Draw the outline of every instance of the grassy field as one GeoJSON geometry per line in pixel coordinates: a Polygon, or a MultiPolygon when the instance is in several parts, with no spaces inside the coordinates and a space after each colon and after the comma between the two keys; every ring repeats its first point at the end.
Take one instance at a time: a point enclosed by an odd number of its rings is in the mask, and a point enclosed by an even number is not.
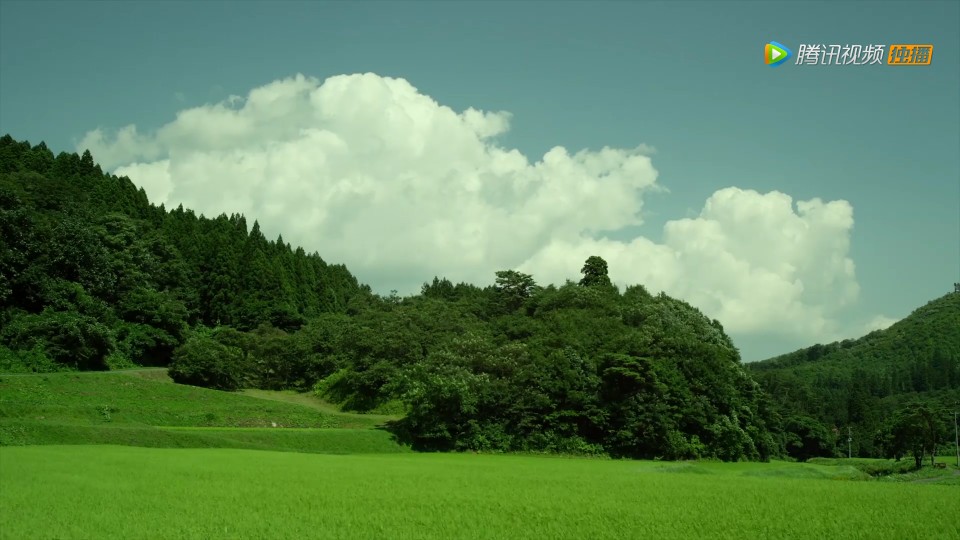
{"type": "Polygon", "coordinates": [[[953,487],[820,479],[836,474],[836,467],[788,464],[667,464],[646,462],[452,454],[355,455],[341,456],[218,449],[183,450],[98,446],[0,447],[0,515],[4,515],[4,537],[17,538],[456,538],[889,538],[960,538],[957,510],[958,490],[953,487]]]}
{"type": "Polygon", "coordinates": [[[910,456],[900,460],[856,458],[851,459],[843,458],[813,458],[807,463],[820,465],[851,466],[881,481],[896,482],[918,482],[960,486],[960,469],[954,456],[938,456],[937,461],[945,467],[940,470],[929,465],[929,460],[925,461],[923,467],[919,470],[915,470],[915,462],[910,456]]]}
{"type": "Polygon", "coordinates": [[[324,428],[372,428],[384,423],[386,418],[338,412],[334,409],[324,410],[278,399],[268,400],[238,393],[230,393],[164,382],[157,374],[158,370],[141,370],[128,373],[62,373],[26,376],[14,375],[0,375],[0,420],[11,419],[86,425],[128,425],[202,427],[301,427],[324,428]]]}
{"type": "Polygon", "coordinates": [[[92,426],[5,420],[0,422],[0,446],[87,444],[120,445],[160,448],[226,448],[340,454],[410,452],[409,448],[398,444],[388,431],[377,429],[317,428],[210,428],[131,426],[92,426]]]}
{"type": "Polygon", "coordinates": [[[395,417],[345,413],[312,395],[252,390],[230,393],[172,384],[163,370],[146,369],[107,373],[68,373],[0,376],[0,537],[5,538],[469,538],[960,538],[956,513],[960,477],[952,469],[897,475],[896,481],[874,481],[871,472],[901,465],[881,460],[821,460],[811,463],[677,463],[476,454],[418,454],[401,445],[381,426],[395,417]]]}
{"type": "Polygon", "coordinates": [[[106,444],[166,448],[224,448],[343,454],[409,452],[389,432],[377,428],[393,418],[339,412],[334,406],[310,397],[288,392],[250,391],[231,393],[173,384],[162,369],[142,369],[103,373],[63,373],[36,375],[0,375],[0,446],[75,444],[106,444]]]}

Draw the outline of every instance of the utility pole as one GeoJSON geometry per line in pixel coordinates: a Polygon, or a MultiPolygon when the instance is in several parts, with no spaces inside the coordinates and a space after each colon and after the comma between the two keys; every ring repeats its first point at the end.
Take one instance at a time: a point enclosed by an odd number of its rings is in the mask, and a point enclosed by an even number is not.
{"type": "Polygon", "coordinates": [[[852,458],[852,432],[850,427],[848,425],[848,459],[852,458]]]}
{"type": "Polygon", "coordinates": [[[957,460],[957,467],[960,468],[960,429],[958,429],[958,411],[957,409],[960,403],[956,403],[954,415],[955,419],[955,440],[957,460]]]}

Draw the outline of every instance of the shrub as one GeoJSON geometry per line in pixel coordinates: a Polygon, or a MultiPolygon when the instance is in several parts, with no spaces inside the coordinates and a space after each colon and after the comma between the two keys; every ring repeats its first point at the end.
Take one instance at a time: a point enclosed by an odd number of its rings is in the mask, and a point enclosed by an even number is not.
{"type": "Polygon", "coordinates": [[[220,343],[208,335],[196,333],[174,352],[173,359],[168,370],[171,378],[178,383],[223,390],[235,390],[241,387],[242,375],[245,371],[243,364],[243,353],[237,347],[230,347],[220,343]]]}
{"type": "Polygon", "coordinates": [[[93,318],[73,312],[62,312],[47,310],[39,314],[24,315],[14,319],[3,331],[3,338],[10,344],[12,349],[27,350],[35,350],[39,347],[45,356],[62,365],[84,370],[103,370],[107,368],[105,359],[114,349],[113,336],[107,327],[93,318]]]}
{"type": "Polygon", "coordinates": [[[47,356],[43,350],[42,346],[38,345],[33,348],[26,350],[14,351],[4,346],[0,346],[0,372],[13,373],[48,373],[66,370],[65,367],[55,362],[47,356]]]}

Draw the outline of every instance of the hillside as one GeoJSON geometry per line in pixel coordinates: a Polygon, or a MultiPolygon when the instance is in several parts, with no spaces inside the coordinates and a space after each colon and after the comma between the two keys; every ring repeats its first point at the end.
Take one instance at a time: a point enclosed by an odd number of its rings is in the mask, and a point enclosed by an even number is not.
{"type": "Polygon", "coordinates": [[[34,375],[0,375],[0,446],[48,444],[118,444],[136,446],[198,448],[213,447],[328,453],[400,452],[406,449],[394,443],[389,433],[380,428],[385,418],[318,410],[314,407],[153,380],[153,373],[131,372],[96,373],[87,372],[34,375]]]}
{"type": "Polygon", "coordinates": [[[249,228],[243,215],[204,217],[181,207],[169,211],[149,203],[145,193],[127,178],[103,173],[88,151],[81,156],[63,152],[56,156],[42,143],[32,146],[6,135],[0,138],[0,361],[0,370],[102,369],[138,365],[166,366],[189,327],[225,325],[246,331],[265,324],[287,330],[298,328],[307,318],[326,313],[343,313],[355,298],[369,296],[369,288],[362,287],[344,266],[327,264],[318,254],[291,247],[280,238],[268,242],[255,222],[249,228]]]}
{"type": "Polygon", "coordinates": [[[915,401],[932,403],[937,407],[952,407],[960,398],[960,294],[951,293],[928,303],[887,329],[873,332],[859,339],[814,346],[764,361],[746,365],[750,372],[775,401],[784,417],[810,417],[831,433],[831,446],[838,443],[846,451],[846,431],[849,426],[853,431],[853,453],[866,456],[883,454],[883,438],[877,436],[896,408],[915,401]]]}
{"type": "MultiPolygon", "coordinates": [[[[621,290],[611,284],[606,261],[593,255],[584,262],[579,281],[540,286],[534,276],[511,270],[497,271],[495,285],[480,287],[436,277],[410,298],[376,296],[343,266],[328,264],[316,253],[264,238],[256,222],[248,229],[244,215],[204,217],[182,207],[171,211],[151,204],[128,178],[103,173],[90,153],[54,155],[44,144],[19,143],[7,134],[0,143],[0,372],[48,372],[164,366],[176,383],[222,390],[311,390],[347,410],[404,415],[394,432],[418,449],[560,452],[650,458],[768,459],[782,452],[783,439],[767,398],[741,365],[739,353],[722,326],[689,304],[637,285],[621,290]]],[[[107,394],[85,386],[95,379],[51,374],[49,381],[70,381],[42,404],[88,422],[98,414],[138,424],[151,393],[131,394],[115,412],[107,394]],[[100,395],[99,414],[88,404],[71,409],[74,391],[100,395]]],[[[173,405],[148,425],[258,425],[266,417],[232,416],[245,410],[214,410],[197,400],[182,410],[173,405]]],[[[42,392],[43,384],[10,378],[5,384],[40,385],[4,400],[6,419],[49,414],[17,401],[42,392]]],[[[320,426],[317,414],[310,422],[294,419],[293,425],[320,426]]]]}

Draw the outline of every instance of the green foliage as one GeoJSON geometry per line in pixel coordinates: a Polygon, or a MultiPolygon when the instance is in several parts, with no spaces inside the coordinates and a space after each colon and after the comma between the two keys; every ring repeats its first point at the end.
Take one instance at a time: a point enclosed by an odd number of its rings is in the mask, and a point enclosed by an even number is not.
{"type": "Polygon", "coordinates": [[[909,454],[914,458],[917,468],[921,467],[924,456],[929,455],[933,464],[937,448],[941,442],[947,439],[949,431],[945,421],[949,414],[947,410],[940,408],[933,408],[923,403],[913,403],[903,408],[897,410],[889,422],[884,433],[885,449],[889,456],[898,459],[903,456],[909,454]]]}
{"type": "Polygon", "coordinates": [[[510,312],[517,310],[531,295],[536,289],[536,283],[531,275],[522,273],[514,270],[496,271],[495,289],[498,295],[498,299],[505,311],[510,312]]]}
{"type": "Polygon", "coordinates": [[[179,345],[179,339],[160,329],[150,325],[124,322],[117,324],[115,331],[118,342],[118,347],[126,358],[139,358],[140,365],[151,366],[160,366],[169,364],[174,350],[179,345]]]}
{"type": "Polygon", "coordinates": [[[250,358],[253,365],[252,369],[258,388],[277,390],[289,387],[301,389],[308,385],[308,379],[316,375],[311,372],[311,362],[312,358],[303,341],[279,329],[264,325],[251,334],[251,343],[250,358]]]}
{"type": "MultiPolygon", "coordinates": [[[[393,362],[396,371],[371,395],[377,400],[400,397],[411,408],[397,429],[419,449],[607,453],[617,456],[673,459],[711,457],[728,460],[767,459],[782,452],[770,430],[775,423],[764,394],[739,366],[737,353],[716,322],[707,319],[692,307],[662,295],[654,298],[637,286],[622,296],[611,287],[568,285],[533,289],[523,298],[524,312],[501,311],[496,303],[486,315],[490,323],[462,326],[460,331],[429,340],[426,355],[393,362]]],[[[323,383],[323,394],[337,400],[332,388],[343,388],[360,374],[373,375],[376,363],[351,361],[336,375],[323,383]]],[[[491,291],[495,298],[503,298],[506,280],[517,275],[502,272],[500,287],[491,291]]],[[[457,300],[446,301],[461,313],[472,311],[457,300]]],[[[416,306],[412,298],[386,316],[403,314],[403,305],[416,306]]]]}
{"type": "Polygon", "coordinates": [[[114,352],[107,357],[105,361],[109,370],[122,370],[136,368],[137,366],[126,356],[117,352],[114,352]]]}
{"type": "MultiPolygon", "coordinates": [[[[895,436],[894,424],[903,417],[902,410],[912,403],[921,403],[932,410],[940,410],[960,402],[960,294],[952,293],[930,302],[887,329],[870,333],[862,338],[815,346],[769,360],[747,365],[750,372],[777,403],[776,410],[782,417],[790,419],[785,426],[784,440],[788,452],[799,459],[848,453],[847,430],[852,432],[851,450],[855,456],[878,458],[911,453],[904,445],[903,438],[895,436]]],[[[939,413],[941,422],[950,419],[950,414],[939,413]]]]}
{"type": "Polygon", "coordinates": [[[267,242],[256,223],[249,231],[244,216],[234,215],[205,218],[181,207],[171,211],[151,205],[142,189],[137,189],[130,180],[103,173],[90,153],[54,155],[43,143],[33,146],[6,136],[0,138],[0,321],[5,329],[0,344],[19,353],[32,349],[35,342],[44,341],[44,351],[56,361],[77,369],[103,369],[103,354],[80,350],[88,357],[66,358],[74,352],[68,344],[58,343],[33,317],[52,320],[45,326],[67,325],[83,335],[70,337],[91,345],[90,322],[67,319],[86,316],[107,329],[105,343],[116,344],[121,355],[138,365],[168,366],[174,350],[185,342],[187,328],[199,323],[209,326],[231,325],[248,332],[266,324],[287,331],[298,329],[308,318],[327,313],[344,312],[351,301],[371,294],[342,265],[328,265],[318,254],[295,250],[281,240],[267,242]],[[23,318],[33,335],[5,331],[9,321],[23,318]]]}
{"type": "Polygon", "coordinates": [[[113,337],[109,329],[92,317],[73,312],[46,310],[39,314],[22,314],[10,321],[0,334],[0,338],[15,350],[26,351],[39,349],[44,351],[45,355],[58,364],[78,369],[99,370],[106,368],[106,358],[114,348],[113,337]]]}
{"type": "Polygon", "coordinates": [[[243,352],[235,347],[230,347],[219,342],[211,336],[199,333],[189,337],[175,352],[169,368],[170,377],[178,383],[223,390],[235,390],[241,387],[241,374],[245,372],[243,352]]]}
{"type": "Polygon", "coordinates": [[[9,373],[51,373],[66,370],[66,367],[51,360],[44,351],[43,346],[38,344],[31,349],[23,349],[15,351],[4,346],[0,346],[0,372],[9,373]]]}
{"type": "Polygon", "coordinates": [[[589,287],[600,286],[611,286],[611,282],[608,276],[608,266],[605,260],[598,256],[590,256],[586,261],[581,271],[583,276],[579,283],[580,285],[589,287]]]}
{"type": "Polygon", "coordinates": [[[784,427],[786,435],[786,448],[788,455],[803,462],[814,457],[831,455],[834,450],[834,444],[835,438],[825,426],[815,419],[807,416],[792,416],[785,421],[784,427]]]}

